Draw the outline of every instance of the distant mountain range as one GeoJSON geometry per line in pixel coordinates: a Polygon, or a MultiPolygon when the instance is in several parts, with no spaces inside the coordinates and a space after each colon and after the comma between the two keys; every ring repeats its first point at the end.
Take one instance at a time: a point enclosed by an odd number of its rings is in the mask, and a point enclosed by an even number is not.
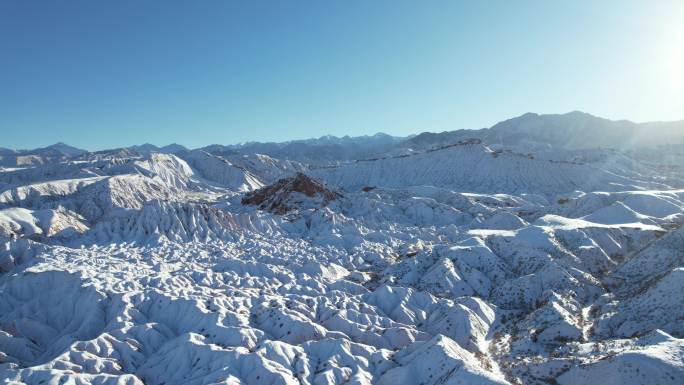
{"type": "MultiPolygon", "coordinates": [[[[684,121],[636,123],[625,120],[615,121],[594,116],[583,112],[575,111],[564,114],[541,114],[529,113],[498,123],[490,128],[457,130],[438,133],[427,132],[406,137],[398,137],[380,133],[371,136],[345,137],[325,136],[319,138],[281,142],[252,142],[228,145],[213,144],[199,149],[215,155],[228,156],[247,154],[262,154],[277,158],[319,165],[333,164],[388,155],[400,155],[456,143],[471,138],[476,138],[489,145],[500,146],[521,152],[537,152],[551,149],[580,150],[603,148],[625,150],[649,148],[666,145],[684,145],[684,121]]],[[[51,146],[30,150],[13,150],[0,148],[0,165],[7,167],[35,164],[81,157],[87,158],[112,156],[120,153],[146,155],[154,152],[176,154],[190,151],[185,147],[176,143],[161,147],[149,143],[123,148],[91,152],[60,143],[51,146]]]]}

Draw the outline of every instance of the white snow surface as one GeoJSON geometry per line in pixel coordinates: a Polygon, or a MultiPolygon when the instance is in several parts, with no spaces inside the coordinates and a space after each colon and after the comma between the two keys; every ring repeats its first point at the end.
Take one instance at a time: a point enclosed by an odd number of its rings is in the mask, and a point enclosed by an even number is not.
{"type": "Polygon", "coordinates": [[[76,161],[57,157],[0,171],[0,381],[8,384],[149,385],[196,384],[684,384],[684,204],[683,175],[651,173],[659,164],[621,153],[610,162],[577,162],[500,150],[479,141],[464,141],[409,155],[391,155],[323,167],[260,155],[218,155],[200,150],[166,153],[87,155],[76,161]],[[249,193],[301,172],[321,181],[335,199],[298,194],[280,214],[241,202],[249,193]]]}

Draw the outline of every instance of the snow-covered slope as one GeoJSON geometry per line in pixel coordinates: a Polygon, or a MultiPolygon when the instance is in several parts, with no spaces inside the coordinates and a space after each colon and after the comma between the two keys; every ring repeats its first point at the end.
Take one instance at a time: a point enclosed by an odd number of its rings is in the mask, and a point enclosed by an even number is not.
{"type": "MultiPolygon", "coordinates": [[[[403,141],[382,136],[367,138],[325,138],[280,144],[207,147],[202,150],[146,145],[87,154],[59,147],[62,154],[0,169],[0,382],[11,384],[167,384],[681,384],[684,380],[684,175],[677,145],[637,153],[613,149],[567,150],[583,143],[584,136],[541,135],[538,120],[588,134],[593,119],[572,115],[555,117],[528,116],[495,127],[499,146],[483,134],[478,140],[452,133],[416,136],[403,141]]],[[[630,123],[604,123],[610,130],[630,123]]]]}
{"type": "Polygon", "coordinates": [[[541,194],[552,197],[564,193],[570,193],[576,190],[585,191],[605,190],[609,191],[658,187],[668,187],[656,181],[646,181],[620,175],[586,164],[537,159],[532,155],[495,151],[476,140],[468,140],[444,148],[408,155],[365,160],[337,167],[329,167],[313,170],[312,174],[325,180],[330,184],[342,186],[348,189],[355,190],[368,186],[396,187],[425,185],[449,188],[461,191],[475,192],[528,193],[541,194]]]}

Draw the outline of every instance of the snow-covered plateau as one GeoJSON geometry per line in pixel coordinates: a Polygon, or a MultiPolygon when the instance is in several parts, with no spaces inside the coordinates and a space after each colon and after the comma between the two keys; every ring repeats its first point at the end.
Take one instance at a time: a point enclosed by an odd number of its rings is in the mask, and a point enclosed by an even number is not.
{"type": "Polygon", "coordinates": [[[684,384],[684,124],[614,122],[575,112],[563,115],[524,115],[484,130],[458,131],[401,138],[384,135],[355,138],[323,138],[297,142],[213,146],[191,150],[175,144],[161,148],[149,145],[95,152],[82,151],[62,144],[35,150],[0,150],[0,381],[9,384],[137,385],[282,384],[550,384],[684,384]],[[668,135],[659,143],[658,129],[668,135]]]}

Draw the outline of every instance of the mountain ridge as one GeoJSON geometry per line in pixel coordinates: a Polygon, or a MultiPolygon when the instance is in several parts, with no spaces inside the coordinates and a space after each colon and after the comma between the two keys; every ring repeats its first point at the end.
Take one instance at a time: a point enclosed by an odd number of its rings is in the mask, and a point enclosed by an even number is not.
{"type": "MultiPolygon", "coordinates": [[[[653,138],[652,133],[639,133],[638,139],[647,141],[640,146],[652,146],[662,144],[670,144],[673,137],[679,143],[684,143],[684,120],[643,122],[639,123],[628,120],[611,120],[580,111],[573,111],[563,114],[541,114],[528,112],[516,117],[504,120],[488,128],[472,129],[462,129],[438,132],[423,132],[402,137],[389,135],[381,132],[371,135],[364,135],[353,137],[346,135],[341,137],[326,135],[317,138],[299,139],[277,142],[264,142],[252,141],[228,145],[214,144],[196,148],[210,152],[258,153],[260,149],[264,154],[281,158],[289,146],[294,151],[311,146],[317,147],[318,151],[345,145],[359,146],[370,143],[374,146],[383,145],[389,146],[393,144],[402,148],[409,148],[413,145],[425,149],[434,144],[461,140],[470,137],[477,137],[491,144],[496,140],[502,141],[506,132],[514,131],[532,137],[538,137],[550,128],[554,134],[566,130],[583,132],[582,140],[586,139],[586,130],[606,129],[622,131],[610,135],[616,141],[612,144],[618,148],[624,147],[622,136],[626,133],[656,129],[669,135],[663,139],[653,138]]],[[[177,153],[189,150],[186,146],[175,143],[160,147],[156,145],[147,143],[140,145],[94,151],[90,153],[127,149],[143,154],[151,152],[177,153]]],[[[68,146],[73,155],[74,150],[80,155],[88,151],[75,148],[61,142],[50,146],[29,150],[16,150],[1,148],[0,156],[11,153],[28,155],[45,150],[68,146]]],[[[603,140],[598,142],[589,141],[593,146],[600,145],[610,148],[611,142],[603,140]]],[[[564,137],[555,139],[553,145],[567,144],[564,137]]],[[[364,153],[358,150],[355,154],[364,153]]]]}

